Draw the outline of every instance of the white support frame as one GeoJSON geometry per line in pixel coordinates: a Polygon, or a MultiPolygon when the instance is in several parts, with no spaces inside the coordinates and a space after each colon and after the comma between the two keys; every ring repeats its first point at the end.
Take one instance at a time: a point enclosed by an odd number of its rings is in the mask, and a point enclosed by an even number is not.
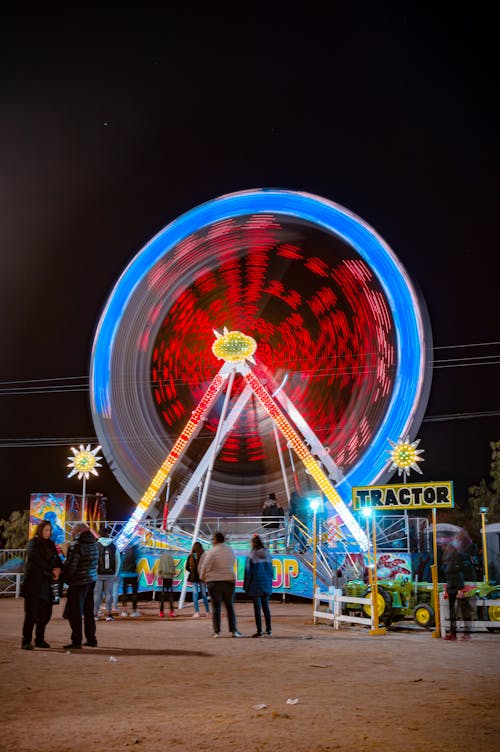
{"type": "Polygon", "coordinates": [[[224,421],[219,436],[218,445],[214,448],[215,439],[212,441],[182,492],[177,499],[168,516],[168,527],[174,524],[182,512],[195,490],[202,480],[209,466],[213,452],[217,453],[223,444],[227,436],[233,428],[236,422],[252,394],[252,390],[247,386],[242,392],[224,421]]]}

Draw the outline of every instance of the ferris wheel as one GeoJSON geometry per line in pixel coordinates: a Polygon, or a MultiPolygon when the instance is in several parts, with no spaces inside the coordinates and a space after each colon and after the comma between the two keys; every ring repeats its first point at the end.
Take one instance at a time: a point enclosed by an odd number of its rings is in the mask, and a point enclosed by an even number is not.
{"type": "MultiPolygon", "coordinates": [[[[118,280],[106,304],[94,338],[91,366],[91,407],[97,435],[109,465],[132,500],[139,504],[221,367],[212,350],[215,329],[242,332],[256,342],[257,350],[252,372],[269,395],[275,394],[304,438],[300,422],[310,430],[309,450],[327,453],[337,493],[348,504],[351,487],[385,481],[391,473],[387,461],[387,443],[405,435],[414,438],[423,416],[429,394],[432,365],[432,340],[425,305],[395,254],[375,231],[360,218],[329,200],[304,193],[268,189],[244,191],[224,196],[194,208],[165,227],[133,258],[118,280]]],[[[276,448],[275,424],[255,392],[247,400],[217,454],[206,502],[207,511],[218,515],[259,514],[262,501],[270,491],[284,498],[287,478],[307,491],[311,484],[311,473],[294,459],[293,447],[282,438],[282,458],[276,448]],[[283,471],[283,455],[290,458],[283,471]]],[[[215,438],[224,400],[223,390],[215,394],[212,409],[204,412],[197,434],[177,459],[171,477],[173,494],[181,494],[215,438]]],[[[235,400],[245,389],[244,374],[238,374],[232,387],[235,400]]]]}

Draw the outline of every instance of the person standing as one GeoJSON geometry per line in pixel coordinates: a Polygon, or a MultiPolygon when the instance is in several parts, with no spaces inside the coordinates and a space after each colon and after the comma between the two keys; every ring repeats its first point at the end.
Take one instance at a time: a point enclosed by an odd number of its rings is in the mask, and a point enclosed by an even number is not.
{"type": "Polygon", "coordinates": [[[276,500],[276,497],[274,493],[270,493],[268,497],[263,504],[261,512],[262,516],[261,521],[263,527],[267,529],[271,528],[272,524],[270,518],[273,514],[273,506],[276,500]]]}
{"type": "Polygon", "coordinates": [[[199,618],[200,614],[199,607],[199,596],[201,595],[205,609],[205,615],[209,614],[209,607],[205,584],[200,580],[199,569],[201,560],[204,554],[204,550],[202,544],[196,540],[186,562],[186,570],[188,573],[188,581],[192,587],[192,593],[194,609],[193,618],[199,618]]]}
{"type": "Polygon", "coordinates": [[[24,599],[25,616],[22,633],[22,649],[33,650],[32,637],[34,627],[35,629],[35,647],[47,648],[51,647],[45,640],[45,630],[52,614],[53,591],[52,585],[58,581],[62,566],[55,544],[51,539],[52,529],[50,521],[42,520],[37,526],[34,535],[28,544],[24,579],[22,587],[22,595],[24,599]]]}
{"type": "Polygon", "coordinates": [[[165,594],[168,593],[170,606],[169,617],[175,617],[173,602],[173,592],[172,588],[173,584],[173,580],[176,575],[176,569],[174,560],[172,556],[168,551],[164,551],[159,560],[158,574],[162,579],[162,588],[161,595],[159,616],[164,618],[164,608],[165,594]]]}
{"type": "Polygon", "coordinates": [[[251,596],[253,602],[255,619],[257,632],[251,636],[257,638],[262,636],[261,608],[264,615],[267,637],[272,635],[269,601],[272,592],[273,568],[271,557],[269,552],[258,535],[254,535],[251,542],[251,550],[246,562],[243,587],[246,593],[251,596]]]}
{"type": "Polygon", "coordinates": [[[71,643],[63,647],[67,649],[80,649],[82,645],[82,617],[84,631],[86,639],[85,646],[92,647],[97,647],[96,630],[94,614],[94,591],[97,578],[97,567],[99,555],[96,539],[86,523],[80,522],[73,527],[72,532],[73,542],[69,549],[64,568],[64,580],[68,583],[67,602],[67,614],[71,629],[71,643]]]}
{"type": "Polygon", "coordinates": [[[112,614],[114,603],[114,588],[117,578],[120,566],[120,555],[115,544],[111,538],[105,537],[100,537],[97,542],[98,550],[99,554],[97,572],[97,580],[95,590],[95,618],[99,620],[103,594],[104,593],[106,612],[106,621],[115,621],[112,614]]]}
{"type": "Polygon", "coordinates": [[[278,502],[274,493],[270,493],[269,496],[267,511],[271,520],[267,526],[272,532],[273,538],[269,540],[269,545],[273,544],[275,553],[278,549],[278,531],[284,526],[284,510],[278,502]]]}
{"type": "Polygon", "coordinates": [[[233,602],[235,587],[235,575],[234,571],[235,559],[233,551],[225,542],[224,533],[217,531],[213,537],[213,548],[204,553],[199,568],[199,574],[202,581],[206,582],[212,603],[212,617],[214,633],[214,637],[219,637],[221,624],[221,605],[224,603],[227,614],[229,630],[234,637],[243,637],[237,628],[233,602]]]}
{"type": "Polygon", "coordinates": [[[446,578],[446,589],[449,603],[450,619],[450,632],[445,636],[445,640],[456,640],[456,605],[457,599],[460,604],[461,613],[464,621],[464,630],[463,639],[466,640],[470,639],[470,604],[463,591],[465,583],[464,568],[465,564],[463,554],[457,550],[453,544],[448,544],[443,560],[446,578]]]}
{"type": "Polygon", "coordinates": [[[131,598],[132,604],[132,617],[139,617],[140,613],[138,610],[138,573],[137,569],[139,557],[139,546],[135,543],[131,543],[124,551],[121,563],[120,576],[122,583],[122,611],[121,616],[124,617],[128,616],[127,608],[128,590],[130,588],[132,592],[131,598]]]}

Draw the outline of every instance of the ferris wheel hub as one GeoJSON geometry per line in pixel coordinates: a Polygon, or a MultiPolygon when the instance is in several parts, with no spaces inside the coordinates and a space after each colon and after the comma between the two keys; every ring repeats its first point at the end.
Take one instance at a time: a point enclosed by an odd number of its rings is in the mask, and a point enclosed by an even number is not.
{"type": "Polygon", "coordinates": [[[237,330],[229,331],[225,326],[222,334],[215,329],[214,332],[216,339],[212,346],[212,353],[219,359],[232,363],[242,362],[246,360],[254,361],[252,357],[257,348],[257,343],[253,338],[237,330]]]}

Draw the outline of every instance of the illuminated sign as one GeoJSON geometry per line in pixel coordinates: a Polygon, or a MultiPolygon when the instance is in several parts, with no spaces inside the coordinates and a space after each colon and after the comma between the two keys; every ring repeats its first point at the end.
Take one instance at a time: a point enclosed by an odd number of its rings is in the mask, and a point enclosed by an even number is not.
{"type": "Polygon", "coordinates": [[[352,487],[352,493],[353,509],[358,510],[368,507],[385,510],[417,509],[450,508],[454,507],[453,483],[449,481],[414,484],[352,487]]]}

